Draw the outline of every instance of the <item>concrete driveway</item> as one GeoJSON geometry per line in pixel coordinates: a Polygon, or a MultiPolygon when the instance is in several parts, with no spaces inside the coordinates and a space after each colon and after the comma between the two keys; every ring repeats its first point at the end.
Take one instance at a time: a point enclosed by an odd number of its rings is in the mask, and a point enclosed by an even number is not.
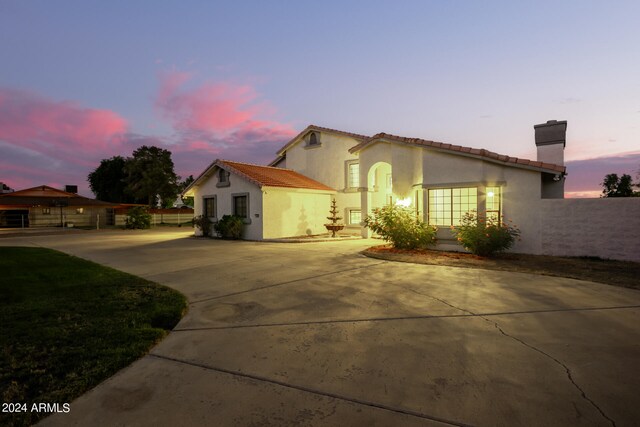
{"type": "Polygon", "coordinates": [[[219,241],[190,238],[189,233],[179,229],[141,232],[89,232],[82,234],[0,239],[0,245],[43,245],[85,258],[173,287],[188,296],[191,308],[172,334],[147,355],[72,403],[70,414],[57,414],[45,420],[42,425],[389,425],[482,425],[499,426],[638,425],[640,414],[640,292],[587,282],[526,274],[386,262],[362,257],[357,251],[378,242],[364,241],[294,244],[219,241]]]}

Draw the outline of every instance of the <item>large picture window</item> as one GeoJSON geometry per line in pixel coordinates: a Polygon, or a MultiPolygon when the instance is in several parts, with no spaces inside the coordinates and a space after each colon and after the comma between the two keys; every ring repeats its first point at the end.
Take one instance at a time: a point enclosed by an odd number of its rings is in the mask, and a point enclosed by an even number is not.
{"type": "Polygon", "coordinates": [[[203,208],[204,206],[203,216],[210,218],[217,218],[217,211],[216,213],[217,207],[216,198],[215,196],[213,197],[205,197],[203,200],[203,208]]]}
{"type": "Polygon", "coordinates": [[[439,226],[455,226],[459,225],[463,215],[472,210],[477,210],[477,188],[473,187],[468,187],[464,188],[453,188],[429,189],[429,224],[439,226]]]}

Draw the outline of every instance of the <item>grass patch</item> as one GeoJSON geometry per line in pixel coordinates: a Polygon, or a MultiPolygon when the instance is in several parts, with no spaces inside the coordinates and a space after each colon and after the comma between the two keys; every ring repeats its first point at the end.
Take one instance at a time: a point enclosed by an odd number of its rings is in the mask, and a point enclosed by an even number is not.
{"type": "MultiPolygon", "coordinates": [[[[5,403],[27,403],[29,409],[34,402],[61,403],[69,402],[145,354],[172,329],[186,311],[186,301],[183,295],[171,289],[148,281],[144,279],[49,249],[16,247],[0,247],[0,400],[5,403]]],[[[0,413],[0,425],[30,425],[49,414],[34,413],[18,414],[0,413]]]]}
{"type": "Polygon", "coordinates": [[[636,289],[640,289],[640,263],[634,262],[601,259],[594,257],[557,257],[553,256],[506,253],[496,255],[490,258],[482,257],[466,253],[429,250],[402,250],[393,248],[387,245],[370,247],[362,253],[374,258],[403,262],[496,270],[521,272],[571,278],[636,289]]]}

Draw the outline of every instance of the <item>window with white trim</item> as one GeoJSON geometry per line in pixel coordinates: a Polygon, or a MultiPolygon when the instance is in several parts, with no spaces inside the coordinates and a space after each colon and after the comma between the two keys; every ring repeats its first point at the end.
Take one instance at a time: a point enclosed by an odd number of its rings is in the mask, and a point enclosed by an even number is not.
{"type": "Polygon", "coordinates": [[[348,212],[348,224],[351,225],[360,225],[362,219],[361,216],[361,210],[359,209],[349,209],[348,212]]]}
{"type": "Polygon", "coordinates": [[[359,175],[360,177],[359,163],[358,161],[347,161],[347,187],[351,189],[356,189],[360,186],[359,175]]]}
{"type": "Polygon", "coordinates": [[[473,187],[467,187],[463,188],[453,188],[429,189],[429,224],[439,226],[454,226],[459,225],[464,214],[472,210],[477,210],[477,188],[473,187]]]}
{"type": "Polygon", "coordinates": [[[486,209],[486,218],[496,220],[494,221],[501,222],[501,188],[496,186],[491,187],[486,187],[486,203],[485,201],[486,209]]]}

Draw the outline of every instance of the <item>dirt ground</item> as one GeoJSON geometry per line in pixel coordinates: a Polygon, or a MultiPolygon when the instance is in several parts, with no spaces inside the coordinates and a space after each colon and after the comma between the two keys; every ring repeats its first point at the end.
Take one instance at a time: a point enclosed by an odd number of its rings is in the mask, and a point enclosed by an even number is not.
{"type": "Polygon", "coordinates": [[[370,257],[393,261],[423,264],[486,269],[490,270],[513,271],[579,279],[636,289],[640,289],[640,263],[585,257],[559,257],[540,255],[516,254],[500,254],[490,258],[482,257],[467,253],[430,250],[406,250],[396,249],[388,245],[381,245],[368,248],[362,253],[370,257]]]}

